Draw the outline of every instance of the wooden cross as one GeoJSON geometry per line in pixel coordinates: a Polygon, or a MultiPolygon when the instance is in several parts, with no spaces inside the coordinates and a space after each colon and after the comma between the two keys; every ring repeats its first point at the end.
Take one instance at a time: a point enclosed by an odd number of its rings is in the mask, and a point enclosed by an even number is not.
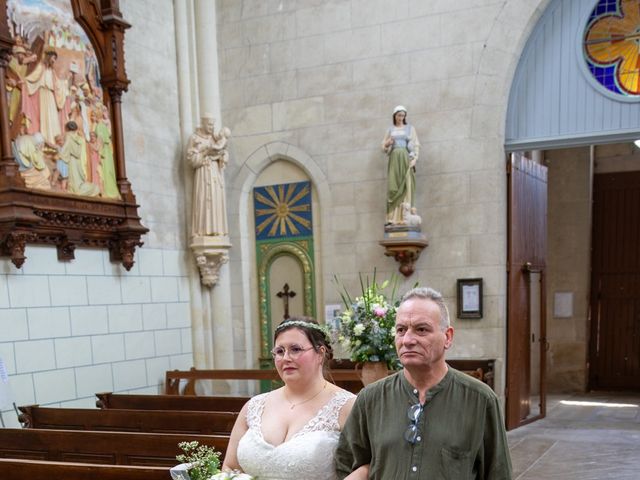
{"type": "Polygon", "coordinates": [[[290,319],[289,312],[289,298],[294,298],[297,292],[291,291],[290,292],[288,283],[285,283],[281,291],[276,294],[276,295],[283,300],[284,306],[284,320],[290,319]]]}

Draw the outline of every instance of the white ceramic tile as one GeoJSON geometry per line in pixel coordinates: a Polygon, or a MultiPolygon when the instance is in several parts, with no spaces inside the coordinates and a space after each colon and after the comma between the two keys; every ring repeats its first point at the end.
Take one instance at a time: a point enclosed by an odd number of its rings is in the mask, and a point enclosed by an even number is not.
{"type": "Polygon", "coordinates": [[[26,309],[2,309],[0,312],[0,342],[20,340],[24,340],[28,339],[29,334],[26,309]]]}
{"type": "Polygon", "coordinates": [[[65,271],[65,263],[58,260],[56,248],[52,246],[32,245],[27,245],[25,252],[26,260],[23,265],[22,270],[25,275],[41,274],[48,275],[64,275],[65,271]]]}
{"type": "Polygon", "coordinates": [[[9,299],[11,307],[27,307],[50,306],[50,299],[48,277],[40,275],[10,275],[7,277],[8,281],[9,299]]]}
{"type": "Polygon", "coordinates": [[[188,270],[186,262],[189,260],[187,256],[189,253],[182,250],[163,250],[163,270],[165,276],[187,276],[188,270]]]}
{"type": "Polygon", "coordinates": [[[122,299],[123,303],[140,303],[149,302],[151,299],[151,290],[149,277],[137,276],[132,276],[130,277],[124,277],[121,279],[122,299]]]}
{"type": "Polygon", "coordinates": [[[176,277],[151,277],[151,286],[152,302],[176,302],[178,299],[178,282],[176,277]]]}
{"type": "Polygon", "coordinates": [[[182,351],[182,342],[180,330],[176,329],[171,330],[162,330],[154,332],[155,336],[156,354],[158,356],[180,354],[182,351]]]}
{"type": "Polygon", "coordinates": [[[163,265],[162,250],[142,248],[136,251],[137,261],[139,265],[140,275],[149,276],[159,276],[163,275],[163,265]]]}
{"type": "Polygon", "coordinates": [[[108,253],[103,260],[103,266],[105,275],[118,277],[135,276],[139,275],[138,253],[139,251],[137,249],[134,258],[134,264],[128,272],[120,262],[112,262],[110,261],[108,253]]]}
{"type": "Polygon", "coordinates": [[[18,342],[14,343],[16,362],[16,371],[20,373],[33,372],[43,370],[55,369],[55,358],[53,340],[37,340],[31,341],[18,342]]]}
{"type": "Polygon", "coordinates": [[[142,320],[142,306],[138,304],[134,304],[132,305],[116,305],[108,307],[109,327],[110,333],[119,332],[135,331],[142,330],[143,325],[142,320]]]}
{"type": "Polygon", "coordinates": [[[180,355],[172,355],[170,358],[170,369],[187,370],[194,366],[194,362],[192,354],[182,354],[180,355]]]}
{"type": "Polygon", "coordinates": [[[89,276],[87,280],[89,304],[95,305],[98,304],[118,304],[122,301],[121,296],[120,281],[118,277],[99,276],[93,277],[89,276]]]}
{"type": "Polygon", "coordinates": [[[4,363],[6,371],[8,375],[12,375],[16,373],[14,347],[13,343],[0,343],[0,358],[4,363]]]}
{"type": "Polygon", "coordinates": [[[126,333],[124,338],[125,340],[125,351],[126,359],[129,360],[143,358],[152,358],[155,354],[155,345],[153,332],[136,332],[132,333],[126,333]]]}
{"type": "Polygon", "coordinates": [[[190,353],[193,351],[192,336],[192,332],[190,328],[181,329],[181,337],[182,349],[182,353],[190,353]]]}
{"type": "Polygon", "coordinates": [[[91,337],[92,350],[93,354],[93,363],[96,364],[125,360],[124,339],[122,334],[114,334],[112,335],[98,335],[91,337]]]}
{"type": "Polygon", "coordinates": [[[34,373],[33,379],[37,403],[43,405],[77,398],[74,369],[64,369],[38,373],[34,373]]]}
{"type": "MultiPolygon", "coordinates": [[[[81,398],[76,399],[70,401],[60,402],[60,407],[65,408],[96,409],[96,399],[94,394],[92,394],[81,398]]],[[[76,379],[77,377],[77,370],[76,372],[76,379]]]]}
{"type": "Polygon", "coordinates": [[[147,373],[147,377],[149,384],[157,384],[164,383],[165,379],[165,375],[166,371],[170,369],[169,358],[167,357],[158,357],[154,358],[148,359],[145,362],[147,373]]]}
{"type": "Polygon", "coordinates": [[[28,309],[27,313],[29,328],[29,335],[31,339],[49,338],[69,336],[71,333],[71,327],[69,315],[69,309],[66,307],[59,307],[51,308],[48,307],[44,308],[34,308],[28,309]]]}
{"type": "Polygon", "coordinates": [[[149,330],[162,329],[167,327],[167,320],[166,305],[163,303],[154,303],[150,304],[142,304],[143,320],[143,326],[144,330],[149,330]]]}
{"type": "Polygon", "coordinates": [[[36,403],[34,386],[32,374],[23,374],[21,375],[13,375],[9,377],[9,387],[16,405],[31,405],[36,403]]]}
{"type": "Polygon", "coordinates": [[[65,368],[92,364],[91,338],[87,336],[81,337],[64,338],[54,340],[56,363],[57,368],[65,368]]]}
{"type": "Polygon", "coordinates": [[[110,364],[104,364],[85,367],[79,367],[75,369],[76,374],[77,390],[78,397],[91,397],[95,407],[95,393],[113,391],[113,382],[112,369],[110,364]]]}
{"type": "Polygon", "coordinates": [[[0,309],[9,308],[10,305],[9,300],[8,283],[7,279],[7,275],[0,273],[0,309]]]}
{"type": "Polygon", "coordinates": [[[106,306],[83,306],[81,307],[70,307],[71,329],[72,335],[76,336],[102,334],[108,333],[108,315],[106,306]]]}
{"type": "Polygon", "coordinates": [[[190,290],[189,277],[178,277],[178,285],[179,297],[179,301],[186,301],[186,302],[190,301],[190,290]]]}
{"type": "Polygon", "coordinates": [[[79,248],[74,251],[75,259],[66,263],[66,273],[70,275],[105,275],[104,262],[104,258],[108,256],[108,251],[99,249],[79,248]]]}
{"type": "Polygon", "coordinates": [[[113,364],[114,391],[119,391],[145,387],[148,385],[147,381],[145,364],[144,360],[133,360],[135,361],[130,361],[113,364]]]}
{"type": "Polygon", "coordinates": [[[191,327],[191,321],[189,305],[188,303],[169,303],[166,305],[167,313],[167,324],[169,328],[191,327]]]}
{"type": "Polygon", "coordinates": [[[51,305],[87,305],[88,299],[86,277],[82,276],[50,276],[49,283],[51,295],[51,305]]]}

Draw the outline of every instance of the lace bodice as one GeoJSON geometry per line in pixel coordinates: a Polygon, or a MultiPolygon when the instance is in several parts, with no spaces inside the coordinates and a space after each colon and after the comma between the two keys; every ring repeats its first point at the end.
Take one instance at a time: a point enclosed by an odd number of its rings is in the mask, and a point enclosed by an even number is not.
{"type": "Polygon", "coordinates": [[[336,479],[333,461],[333,457],[340,431],[338,420],[341,407],[355,395],[346,391],[338,391],[333,396],[301,430],[282,444],[274,446],[265,441],[261,430],[262,416],[268,392],[252,398],[249,402],[247,410],[247,420],[248,430],[239,441],[237,457],[242,470],[261,480],[332,480],[336,479]]]}

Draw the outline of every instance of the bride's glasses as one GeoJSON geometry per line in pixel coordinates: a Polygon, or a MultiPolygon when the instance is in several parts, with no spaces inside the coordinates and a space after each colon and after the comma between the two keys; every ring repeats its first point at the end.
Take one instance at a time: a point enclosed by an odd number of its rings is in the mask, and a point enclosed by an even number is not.
{"type": "Polygon", "coordinates": [[[290,359],[294,360],[298,358],[305,352],[314,348],[313,346],[305,348],[299,345],[292,345],[287,348],[281,346],[274,348],[271,352],[273,359],[282,360],[287,352],[290,359]]]}
{"type": "Polygon", "coordinates": [[[420,440],[418,425],[419,420],[423,410],[423,406],[419,403],[410,406],[407,412],[407,416],[410,422],[404,434],[404,439],[408,442],[413,445],[420,440]]]}

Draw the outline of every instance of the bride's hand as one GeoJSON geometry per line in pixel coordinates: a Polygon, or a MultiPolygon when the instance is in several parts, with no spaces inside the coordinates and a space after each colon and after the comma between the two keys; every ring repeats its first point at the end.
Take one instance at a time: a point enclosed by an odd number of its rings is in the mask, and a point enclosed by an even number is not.
{"type": "Polygon", "coordinates": [[[361,466],[357,469],[350,473],[344,480],[367,480],[369,476],[369,464],[366,464],[361,466]]]}

